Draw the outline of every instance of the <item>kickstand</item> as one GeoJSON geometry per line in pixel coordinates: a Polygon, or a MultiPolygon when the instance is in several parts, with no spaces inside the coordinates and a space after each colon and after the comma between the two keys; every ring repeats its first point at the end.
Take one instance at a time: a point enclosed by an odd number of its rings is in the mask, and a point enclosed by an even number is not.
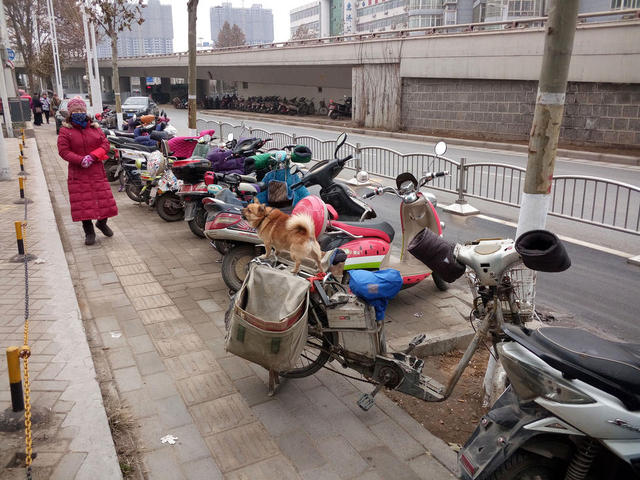
{"type": "Polygon", "coordinates": [[[279,373],[273,369],[269,369],[269,379],[268,392],[268,396],[272,396],[275,394],[277,387],[278,386],[280,382],[279,373]]]}

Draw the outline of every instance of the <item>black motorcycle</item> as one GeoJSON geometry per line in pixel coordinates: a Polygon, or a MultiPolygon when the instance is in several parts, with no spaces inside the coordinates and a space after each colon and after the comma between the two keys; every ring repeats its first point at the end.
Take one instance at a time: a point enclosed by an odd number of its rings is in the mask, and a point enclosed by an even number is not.
{"type": "Polygon", "coordinates": [[[330,100],[328,108],[328,116],[333,120],[337,119],[341,117],[352,117],[352,97],[345,97],[344,103],[335,102],[334,100],[330,100]]]}

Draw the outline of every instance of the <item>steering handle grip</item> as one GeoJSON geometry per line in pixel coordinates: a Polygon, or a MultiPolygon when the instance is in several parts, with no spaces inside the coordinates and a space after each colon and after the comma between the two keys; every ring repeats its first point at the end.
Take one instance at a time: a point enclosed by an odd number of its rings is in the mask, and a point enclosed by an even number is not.
{"type": "Polygon", "coordinates": [[[376,195],[377,195],[377,191],[375,190],[364,194],[362,198],[365,199],[371,198],[372,197],[376,195]]]}
{"type": "Polygon", "coordinates": [[[292,190],[297,188],[303,185],[305,183],[302,181],[296,183],[291,185],[290,187],[292,190]]]}

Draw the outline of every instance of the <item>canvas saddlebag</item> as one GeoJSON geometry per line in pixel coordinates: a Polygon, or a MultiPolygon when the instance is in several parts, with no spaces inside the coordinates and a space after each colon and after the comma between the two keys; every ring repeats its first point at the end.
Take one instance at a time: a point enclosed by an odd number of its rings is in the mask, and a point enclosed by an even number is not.
{"type": "Polygon", "coordinates": [[[252,264],[248,274],[241,288],[232,300],[229,313],[225,348],[229,352],[274,371],[288,371],[294,367],[306,343],[310,285],[308,281],[292,274],[287,270],[281,270],[265,265],[252,264]]]}

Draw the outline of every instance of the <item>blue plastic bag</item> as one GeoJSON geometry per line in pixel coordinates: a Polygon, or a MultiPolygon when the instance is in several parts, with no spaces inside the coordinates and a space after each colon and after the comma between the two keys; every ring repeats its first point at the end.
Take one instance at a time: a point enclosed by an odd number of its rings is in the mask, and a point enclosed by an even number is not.
{"type": "Polygon", "coordinates": [[[353,294],[361,298],[374,307],[377,321],[383,320],[389,300],[395,297],[402,287],[403,281],[401,274],[396,270],[390,269],[376,271],[358,270],[349,271],[350,275],[349,286],[353,294]]]}

